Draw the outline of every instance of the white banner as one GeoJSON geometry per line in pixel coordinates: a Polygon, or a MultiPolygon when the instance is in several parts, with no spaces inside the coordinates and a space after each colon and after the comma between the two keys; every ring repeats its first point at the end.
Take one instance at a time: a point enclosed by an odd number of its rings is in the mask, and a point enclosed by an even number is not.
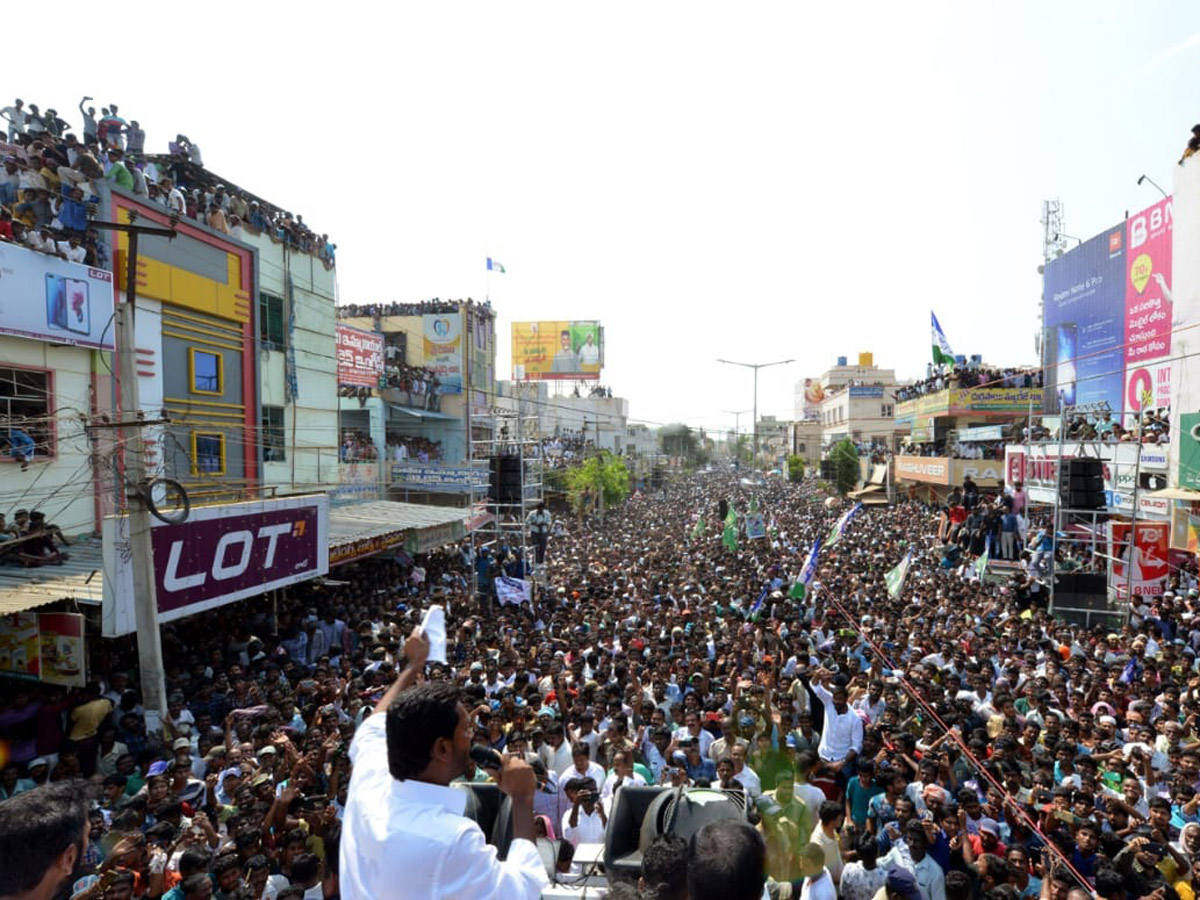
{"type": "Polygon", "coordinates": [[[111,272],[67,261],[9,243],[0,243],[0,333],[60,343],[107,349],[114,347],[114,286],[111,272]]]}
{"type": "Polygon", "coordinates": [[[495,581],[497,596],[500,605],[518,605],[524,602],[532,602],[532,587],[529,581],[521,579],[516,579],[505,576],[498,576],[495,581]]]}

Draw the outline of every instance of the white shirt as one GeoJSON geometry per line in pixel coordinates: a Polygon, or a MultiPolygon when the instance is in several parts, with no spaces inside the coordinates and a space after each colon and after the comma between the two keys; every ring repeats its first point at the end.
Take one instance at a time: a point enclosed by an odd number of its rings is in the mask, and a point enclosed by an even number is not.
{"type": "MultiPolygon", "coordinates": [[[[712,733],[701,727],[698,737],[701,758],[709,758],[709,749],[712,743],[715,739],[712,733]]],[[[682,741],[693,737],[686,725],[676,729],[675,734],[676,740],[682,741]]]]}
{"type": "Polygon", "coordinates": [[[898,841],[890,851],[878,860],[877,866],[885,870],[894,865],[906,869],[914,875],[923,900],[945,900],[945,876],[940,866],[927,853],[920,862],[914,861],[905,841],[898,841]]]}
{"type": "Polygon", "coordinates": [[[574,809],[568,810],[564,813],[561,824],[563,837],[573,845],[577,846],[581,843],[603,843],[605,839],[605,824],[597,807],[593,807],[593,812],[589,815],[581,804],[578,811],[577,824],[573,829],[569,824],[574,809]]]}
{"type": "Polygon", "coordinates": [[[744,765],[741,771],[733,775],[733,780],[741,784],[748,794],[754,799],[762,795],[761,778],[748,766],[744,765]]]}
{"type": "Polygon", "coordinates": [[[834,705],[831,692],[821,685],[814,682],[812,686],[813,691],[822,702],[825,709],[825,720],[818,748],[818,754],[822,759],[833,762],[842,761],[853,750],[856,754],[861,751],[863,738],[863,723],[861,717],[849,707],[844,714],[838,714],[834,705]]]}
{"type": "Polygon", "coordinates": [[[589,760],[585,771],[581,773],[573,761],[570,766],[560,773],[560,783],[564,784],[574,778],[592,778],[595,782],[598,790],[602,790],[605,785],[606,771],[602,766],[589,760]]]}
{"type": "Polygon", "coordinates": [[[800,900],[836,900],[837,894],[833,881],[827,869],[823,869],[821,875],[815,879],[805,878],[800,893],[800,900]]]}
{"type": "Polygon", "coordinates": [[[498,861],[495,847],[487,845],[478,824],[462,816],[467,796],[462,790],[413,780],[397,781],[388,770],[384,715],[371,715],[356,733],[349,752],[353,765],[340,848],[341,896],[347,900],[375,900],[379,897],[454,900],[536,900],[549,881],[536,846],[528,840],[514,839],[504,862],[498,861]]]}

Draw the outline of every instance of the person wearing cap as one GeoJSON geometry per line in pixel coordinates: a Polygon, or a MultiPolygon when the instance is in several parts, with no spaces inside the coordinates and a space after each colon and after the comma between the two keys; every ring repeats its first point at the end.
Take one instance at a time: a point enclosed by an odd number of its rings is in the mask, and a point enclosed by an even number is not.
{"type": "Polygon", "coordinates": [[[966,837],[974,856],[978,857],[985,853],[1003,856],[1007,849],[1004,843],[1000,841],[1000,832],[998,824],[995,820],[989,817],[984,817],[979,820],[977,833],[967,835],[966,837]]]}

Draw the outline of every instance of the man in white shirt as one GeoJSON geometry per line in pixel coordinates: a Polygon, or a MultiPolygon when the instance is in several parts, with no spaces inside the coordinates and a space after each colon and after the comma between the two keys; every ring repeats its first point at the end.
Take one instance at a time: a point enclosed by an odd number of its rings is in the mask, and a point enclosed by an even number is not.
{"type": "Polygon", "coordinates": [[[820,845],[809,843],[800,849],[798,861],[804,878],[800,893],[800,900],[837,900],[837,890],[829,871],[825,866],[825,855],[820,845]]]}
{"type": "Polygon", "coordinates": [[[710,746],[714,740],[712,733],[702,728],[699,713],[690,710],[686,715],[684,720],[685,724],[676,730],[675,735],[676,742],[691,738],[699,740],[700,757],[708,757],[710,746]]]}
{"type": "Polygon", "coordinates": [[[863,722],[861,717],[848,707],[848,693],[843,685],[834,685],[831,692],[828,686],[833,674],[829,670],[822,668],[814,672],[812,687],[814,693],[825,707],[825,720],[820,741],[817,749],[819,756],[826,766],[837,773],[839,785],[845,785],[844,766],[856,758],[862,747],[863,735],[863,722]]]}
{"type": "Polygon", "coordinates": [[[592,761],[589,746],[583,742],[574,742],[571,747],[573,763],[565,772],[561,773],[561,779],[582,778],[591,778],[599,788],[603,787],[606,777],[605,769],[597,763],[592,761]]]}
{"type": "Polygon", "coordinates": [[[459,700],[459,688],[451,683],[426,683],[413,687],[424,666],[430,644],[416,628],[403,646],[408,665],[359,729],[349,750],[353,768],[344,817],[340,851],[341,895],[346,900],[375,900],[379,898],[490,898],[494,900],[536,900],[549,881],[535,843],[533,800],[536,782],[532,769],[521,759],[506,756],[503,769],[496,773],[500,790],[512,799],[512,841],[506,861],[501,862],[476,823],[462,816],[467,794],[448,785],[467,771],[473,730],[471,716],[459,700]]]}
{"type": "Polygon", "coordinates": [[[731,747],[729,755],[733,764],[733,780],[741,784],[751,798],[756,798],[762,795],[761,779],[746,763],[746,747],[740,743],[731,747]]]}
{"type": "Polygon", "coordinates": [[[596,783],[592,778],[571,778],[565,789],[572,802],[572,809],[564,815],[562,821],[563,838],[576,847],[581,843],[600,843],[604,842],[607,823],[607,815],[599,796],[596,783]]]}
{"type": "Polygon", "coordinates": [[[945,877],[942,868],[927,853],[928,839],[922,823],[917,820],[910,820],[905,827],[904,838],[895,842],[891,850],[879,860],[879,866],[889,870],[889,884],[892,879],[894,869],[899,868],[912,874],[920,893],[920,900],[945,900],[945,877]]]}

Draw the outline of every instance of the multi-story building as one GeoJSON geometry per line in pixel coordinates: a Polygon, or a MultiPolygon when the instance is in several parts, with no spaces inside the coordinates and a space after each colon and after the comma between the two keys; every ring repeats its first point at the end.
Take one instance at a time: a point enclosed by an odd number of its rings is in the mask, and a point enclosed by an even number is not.
{"type": "Polygon", "coordinates": [[[826,449],[844,438],[849,438],[857,444],[875,444],[894,447],[898,432],[895,420],[895,393],[898,386],[894,370],[880,368],[874,364],[872,353],[859,353],[857,364],[849,364],[846,357],[838,357],[835,365],[816,379],[807,379],[796,384],[797,420],[816,419],[821,425],[821,443],[826,449]]]}

